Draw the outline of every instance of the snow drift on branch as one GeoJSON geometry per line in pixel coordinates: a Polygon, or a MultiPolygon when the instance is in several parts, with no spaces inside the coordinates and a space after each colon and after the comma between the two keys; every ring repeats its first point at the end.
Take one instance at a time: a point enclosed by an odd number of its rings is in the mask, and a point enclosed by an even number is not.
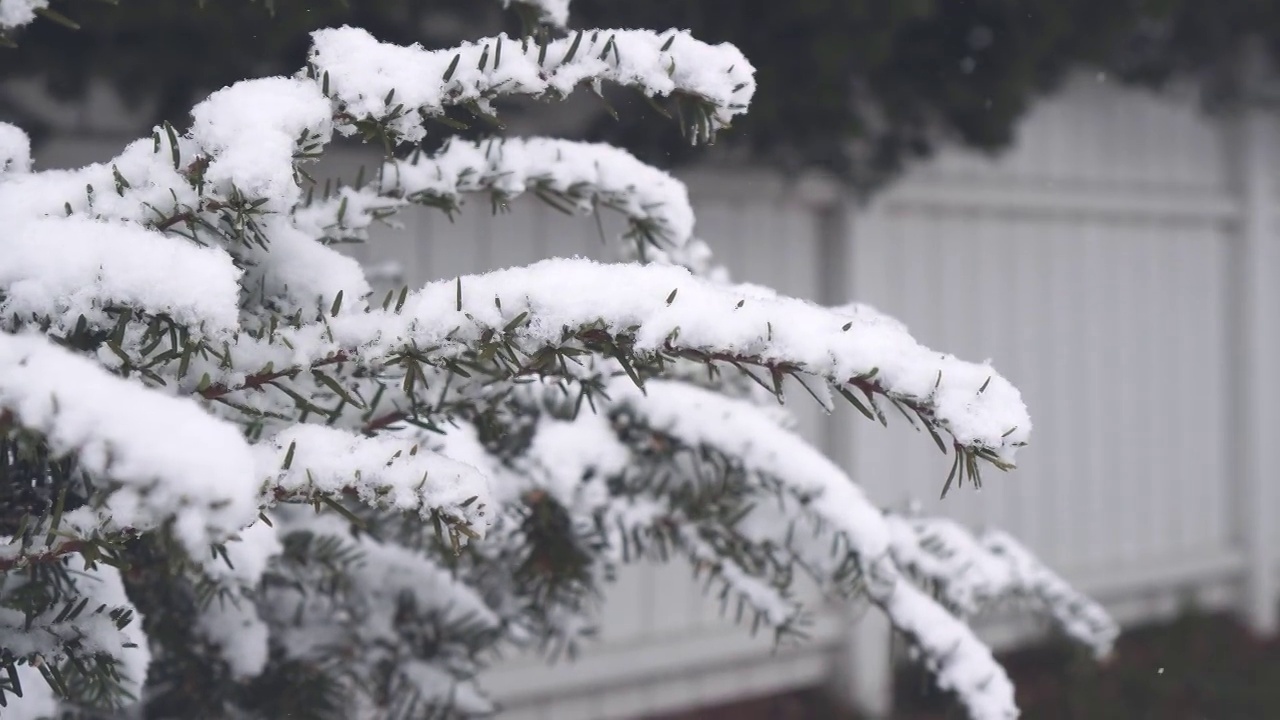
{"type": "Polygon", "coordinates": [[[153,231],[135,226],[73,217],[37,219],[18,223],[0,237],[0,316],[52,318],[56,327],[69,332],[83,316],[96,324],[109,325],[114,321],[106,315],[107,308],[130,308],[149,316],[166,315],[185,325],[204,328],[211,337],[227,336],[239,327],[240,271],[225,250],[178,243],[153,231]]]}
{"type": "Polygon", "coordinates": [[[364,437],[340,430],[316,425],[299,424],[286,429],[258,448],[268,469],[282,467],[272,490],[278,499],[305,500],[317,494],[337,496],[349,491],[367,505],[411,512],[430,518],[433,511],[440,511],[473,529],[473,537],[481,537],[486,524],[485,511],[492,506],[487,479],[475,468],[421,447],[416,441],[391,437],[364,437]]]}
{"type": "MultiPolygon", "coordinates": [[[[754,68],[734,46],[704,44],[683,31],[599,30],[547,42],[545,47],[529,39],[512,39],[505,34],[437,52],[379,42],[365,30],[347,27],[314,32],[310,65],[341,113],[353,120],[381,119],[405,142],[416,142],[425,136],[424,119],[442,114],[448,106],[475,103],[483,110],[493,96],[525,95],[535,97],[568,95],[581,83],[613,82],[631,86],[650,96],[668,96],[678,92],[711,105],[708,132],[727,127],[734,116],[745,111],[755,90],[754,68]]],[[[354,135],[356,128],[349,123],[338,126],[341,133],[354,135]]]]}
{"type": "MultiPolygon", "coordinates": [[[[103,531],[145,531],[173,518],[175,533],[194,558],[206,556],[211,543],[220,542],[251,523],[257,515],[258,480],[249,446],[236,427],[208,415],[192,400],[169,397],[106,372],[96,364],[56,347],[41,336],[0,334],[0,406],[19,426],[44,434],[54,454],[75,454],[81,467],[94,476],[120,485],[100,507],[87,506],[65,513],[61,520],[62,530],[84,536],[103,531]]],[[[0,558],[21,548],[9,545],[0,547],[0,558]]]]}
{"type": "Polygon", "coordinates": [[[345,350],[370,361],[389,356],[409,345],[431,349],[430,354],[443,358],[474,346],[486,332],[501,331],[533,352],[542,347],[564,343],[567,333],[591,327],[614,334],[633,333],[635,353],[693,353],[714,359],[790,369],[842,386],[858,378],[873,381],[884,394],[917,405],[963,447],[989,450],[997,459],[1012,463],[1017,447],[1027,439],[1031,424],[1018,390],[986,364],[972,364],[921,346],[896,323],[882,322],[877,314],[846,316],[799,299],[767,296],[705,281],[678,267],[599,264],[585,259],[548,259],[529,266],[431,283],[409,296],[401,312],[383,311],[334,318],[326,329],[306,328],[289,339],[299,363],[345,350]]]}

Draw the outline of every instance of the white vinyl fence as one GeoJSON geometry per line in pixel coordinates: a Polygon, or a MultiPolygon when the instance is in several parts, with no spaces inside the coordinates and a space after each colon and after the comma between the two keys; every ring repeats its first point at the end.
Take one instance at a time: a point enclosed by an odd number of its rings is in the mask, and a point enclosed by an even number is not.
{"type": "MultiPolygon", "coordinates": [[[[918,499],[927,511],[1012,530],[1065,576],[1098,596],[1127,623],[1169,614],[1186,601],[1237,608],[1259,630],[1275,629],[1277,479],[1266,442],[1280,433],[1280,239],[1276,226],[1277,127],[1264,109],[1208,120],[1192,98],[1125,92],[1090,77],[1042,105],[1022,127],[1017,149],[992,160],[954,152],[915,170],[868,206],[854,206],[833,185],[785,182],[766,173],[688,173],[700,230],[737,277],[826,303],[863,300],[903,320],[924,344],[971,359],[988,359],[1021,389],[1037,425],[1017,471],[987,472],[981,492],[967,486],[937,500],[948,466],[931,441],[900,422],[882,429],[845,410],[824,418],[802,392],[795,397],[805,434],[838,458],[879,503],[896,506],[918,499]]],[[[821,606],[808,643],[779,650],[720,617],[715,599],[704,599],[687,566],[640,567],[623,575],[603,610],[600,639],[575,662],[548,667],[533,658],[511,658],[488,672],[488,685],[508,708],[502,718],[580,720],[635,717],[823,683],[872,710],[887,710],[890,645],[882,627],[849,608],[821,606]]],[[[569,218],[531,202],[497,217],[481,200],[454,222],[435,212],[411,213],[404,231],[386,233],[354,251],[371,264],[397,260],[408,284],[567,254],[601,255],[601,237],[593,219],[569,218]]],[[[48,164],[72,164],[109,155],[102,142],[67,140],[37,158],[48,164]]],[[[994,643],[1013,643],[1035,628],[997,617],[985,627],[994,643]]]]}

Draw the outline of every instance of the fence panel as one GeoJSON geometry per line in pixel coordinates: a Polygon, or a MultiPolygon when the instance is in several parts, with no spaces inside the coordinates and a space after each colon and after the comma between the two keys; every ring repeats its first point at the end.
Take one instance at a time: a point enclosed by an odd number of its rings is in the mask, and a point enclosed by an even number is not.
{"type": "Polygon", "coordinates": [[[940,502],[936,497],[950,466],[945,458],[928,454],[930,440],[907,429],[855,428],[854,473],[885,504],[921,499],[925,509],[1010,529],[1070,576],[1122,577],[1127,569],[1197,556],[1221,558],[1233,552],[1229,433],[1230,385],[1225,369],[1234,361],[1229,332],[1233,202],[1226,193],[1226,164],[1220,130],[1182,107],[1141,95],[1089,87],[1046,105],[1023,126],[1021,148],[992,164],[955,154],[892,189],[861,215],[853,242],[853,285],[855,296],[903,320],[924,344],[973,359],[987,358],[1020,388],[1037,424],[1016,472],[988,472],[983,490],[960,489],[940,502]],[[1134,140],[1123,152],[1109,145],[1116,137],[1134,140]]]}

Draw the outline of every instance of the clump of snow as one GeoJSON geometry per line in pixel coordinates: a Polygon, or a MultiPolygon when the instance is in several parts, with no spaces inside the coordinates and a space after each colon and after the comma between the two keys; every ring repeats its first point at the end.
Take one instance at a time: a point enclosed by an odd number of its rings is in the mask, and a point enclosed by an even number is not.
{"type": "Polygon", "coordinates": [[[479,536],[488,524],[485,512],[492,504],[487,480],[477,469],[419,446],[415,441],[382,436],[364,437],[344,431],[317,425],[299,424],[287,428],[267,442],[259,445],[259,462],[263,472],[270,474],[269,488],[282,497],[304,499],[316,494],[339,495],[348,489],[366,504],[413,512],[429,518],[433,510],[442,510],[470,524],[479,536]]]}
{"type": "MultiPolygon", "coordinates": [[[[170,397],[108,373],[93,362],[60,349],[39,335],[0,334],[0,408],[12,414],[21,426],[43,433],[54,453],[75,453],[81,468],[95,476],[121,484],[100,507],[86,506],[64,513],[55,547],[67,541],[66,536],[85,537],[101,531],[150,530],[172,519],[174,532],[193,558],[207,555],[209,545],[224,539],[252,523],[257,514],[259,491],[253,456],[248,445],[235,426],[211,417],[192,400],[170,397]]],[[[0,557],[14,557],[22,549],[16,545],[2,545],[0,557]]]]}
{"type": "Polygon", "coordinates": [[[27,173],[31,167],[30,141],[26,133],[16,126],[0,121],[0,178],[7,174],[27,173]]]}
{"type": "Polygon", "coordinates": [[[610,501],[600,479],[619,475],[628,465],[631,456],[613,431],[607,419],[601,414],[582,412],[572,422],[542,418],[529,448],[519,463],[521,475],[537,483],[567,508],[587,507],[593,509],[605,506],[610,501]],[[592,448],[590,453],[583,452],[584,447],[592,448]],[[598,482],[585,483],[592,477],[598,482]]]}
{"type": "Polygon", "coordinates": [[[252,264],[246,272],[245,285],[263,290],[270,296],[287,301],[290,308],[310,310],[320,307],[328,310],[340,291],[348,300],[341,309],[349,313],[360,310],[360,300],[371,292],[367,277],[357,260],[323,244],[318,238],[298,228],[283,215],[270,215],[258,222],[272,240],[267,248],[258,246],[241,249],[242,253],[252,264]]]}
{"type": "MultiPolygon", "coordinates": [[[[86,611],[65,618],[62,603],[28,620],[21,611],[0,607],[0,637],[4,638],[6,650],[21,658],[41,657],[40,662],[58,663],[65,660],[65,644],[76,643],[81,655],[107,654],[117,659],[122,688],[135,698],[140,697],[152,657],[142,628],[143,619],[127,596],[118,569],[101,564],[91,566],[80,557],[70,568],[77,595],[84,599],[86,611]],[[132,620],[121,629],[110,615],[115,610],[126,610],[132,614],[132,620]]],[[[23,697],[6,693],[5,717],[36,719],[56,715],[50,708],[58,708],[55,696],[40,672],[28,663],[18,667],[23,697]]]]}
{"type": "Polygon", "coordinates": [[[513,4],[526,5],[537,11],[542,22],[559,27],[564,27],[568,23],[570,0],[502,0],[504,6],[509,7],[513,4]]]}
{"type": "Polygon", "coordinates": [[[611,81],[637,88],[650,96],[667,96],[678,92],[699,98],[713,106],[708,125],[712,132],[728,125],[734,116],[746,110],[755,89],[754,68],[734,46],[704,44],[683,31],[601,30],[547,42],[545,48],[534,41],[509,38],[505,34],[446,50],[428,51],[416,45],[407,47],[380,42],[364,29],[348,27],[315,31],[310,62],[313,73],[322,80],[339,111],[350,118],[337,129],[344,134],[355,134],[353,121],[368,118],[385,119],[404,142],[419,142],[427,132],[420,115],[441,115],[448,106],[477,102],[483,108],[494,95],[565,96],[581,83],[611,81]]]}
{"type": "Polygon", "coordinates": [[[218,650],[220,655],[227,663],[233,677],[240,680],[250,679],[261,673],[269,658],[269,628],[259,615],[252,601],[247,598],[230,596],[219,596],[200,612],[196,625],[203,636],[218,650]]]}
{"type": "Polygon", "coordinates": [[[517,139],[513,138],[475,142],[453,141],[435,155],[388,162],[382,172],[382,191],[412,199],[423,196],[457,201],[462,193],[492,191],[510,199],[532,189],[545,189],[568,196],[582,214],[593,212],[598,204],[621,212],[634,223],[650,224],[654,237],[676,248],[686,245],[693,236],[694,216],[685,186],[669,174],[639,161],[632,154],[609,145],[542,138],[517,139]]]}
{"type": "Polygon", "coordinates": [[[205,181],[215,186],[223,197],[230,197],[233,189],[250,200],[266,199],[265,211],[288,212],[298,201],[302,194],[293,169],[293,157],[301,137],[311,138],[323,145],[332,135],[332,121],[329,103],[315,83],[306,80],[275,77],[240,82],[216,92],[193,109],[191,135],[210,159],[204,174],[205,181]]]}
{"type": "Polygon", "coordinates": [[[178,243],[155,232],[132,225],[73,217],[19,221],[0,238],[0,286],[5,290],[0,306],[0,315],[52,317],[59,328],[71,330],[82,314],[100,324],[110,324],[104,308],[127,306],[152,316],[164,314],[189,327],[204,327],[210,335],[227,335],[239,326],[240,271],[225,250],[178,243]]]}
{"type": "Polygon", "coordinates": [[[35,19],[37,11],[48,6],[50,0],[0,0],[0,29],[14,28],[31,23],[35,19]]]}

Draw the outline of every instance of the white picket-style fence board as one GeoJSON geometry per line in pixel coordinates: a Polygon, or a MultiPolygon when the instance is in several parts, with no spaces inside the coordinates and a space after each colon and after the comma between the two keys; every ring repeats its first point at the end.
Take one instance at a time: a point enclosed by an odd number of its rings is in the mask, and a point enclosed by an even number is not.
{"type": "MultiPolygon", "coordinates": [[[[1101,597],[1128,623],[1172,612],[1188,590],[1208,604],[1246,608],[1256,627],[1265,627],[1274,596],[1276,529],[1267,517],[1266,456],[1257,439],[1280,435],[1280,391],[1260,365],[1280,355],[1280,259],[1274,174],[1277,138],[1273,120],[1245,122],[1203,116],[1193,95],[1122,91],[1104,79],[1088,75],[1037,108],[1020,128],[1017,148],[995,158],[952,151],[913,171],[868,206],[856,206],[831,185],[786,182],[763,172],[688,172],[700,230],[737,278],[824,303],[863,300],[905,321],[924,344],[974,360],[988,359],[1021,389],[1037,426],[1015,472],[986,472],[984,489],[956,488],[944,501],[937,498],[949,466],[930,440],[898,418],[884,429],[845,409],[826,418],[803,392],[793,393],[802,432],[837,457],[878,502],[892,506],[919,499],[926,510],[1012,530],[1065,575],[1101,597]]],[[[682,564],[636,566],[623,574],[601,613],[601,637],[577,662],[549,667],[520,655],[498,664],[486,678],[514,719],[633,717],[823,682],[851,651],[890,662],[881,636],[850,634],[851,611],[821,605],[811,643],[775,654],[767,638],[752,639],[718,613],[682,564]]],[[[371,265],[396,260],[408,285],[565,254],[610,258],[595,219],[565,216],[533,201],[520,201],[496,217],[479,197],[452,221],[436,211],[408,211],[403,230],[385,229],[351,252],[371,265]]],[[[42,149],[38,161],[65,166],[109,157],[113,144],[70,137],[42,149]]],[[[1003,643],[1025,638],[1025,621],[1007,617],[985,627],[988,638],[1003,643]]],[[[325,170],[351,178],[360,156],[339,152],[325,170]]],[[[603,234],[613,238],[621,224],[606,215],[603,234]]],[[[856,687],[879,693],[875,680],[856,687]]]]}
{"type": "Polygon", "coordinates": [[[1218,550],[1231,542],[1227,515],[1230,485],[1221,481],[1229,462],[1227,377],[1208,370],[1228,365],[1227,308],[1229,236],[1219,221],[1106,218],[1081,212],[1066,216],[1011,213],[994,191],[983,204],[968,209],[936,208],[923,201],[892,205],[865,219],[854,242],[855,284],[859,298],[903,320],[924,344],[975,359],[991,358],[996,368],[1020,388],[1036,422],[1032,446],[1023,451],[1019,469],[1009,474],[988,473],[981,493],[962,487],[940,503],[935,498],[949,467],[948,459],[928,451],[928,438],[904,428],[855,427],[854,474],[885,504],[921,498],[928,509],[1010,529],[1067,572],[1147,564],[1198,550],[1218,550]]]}

